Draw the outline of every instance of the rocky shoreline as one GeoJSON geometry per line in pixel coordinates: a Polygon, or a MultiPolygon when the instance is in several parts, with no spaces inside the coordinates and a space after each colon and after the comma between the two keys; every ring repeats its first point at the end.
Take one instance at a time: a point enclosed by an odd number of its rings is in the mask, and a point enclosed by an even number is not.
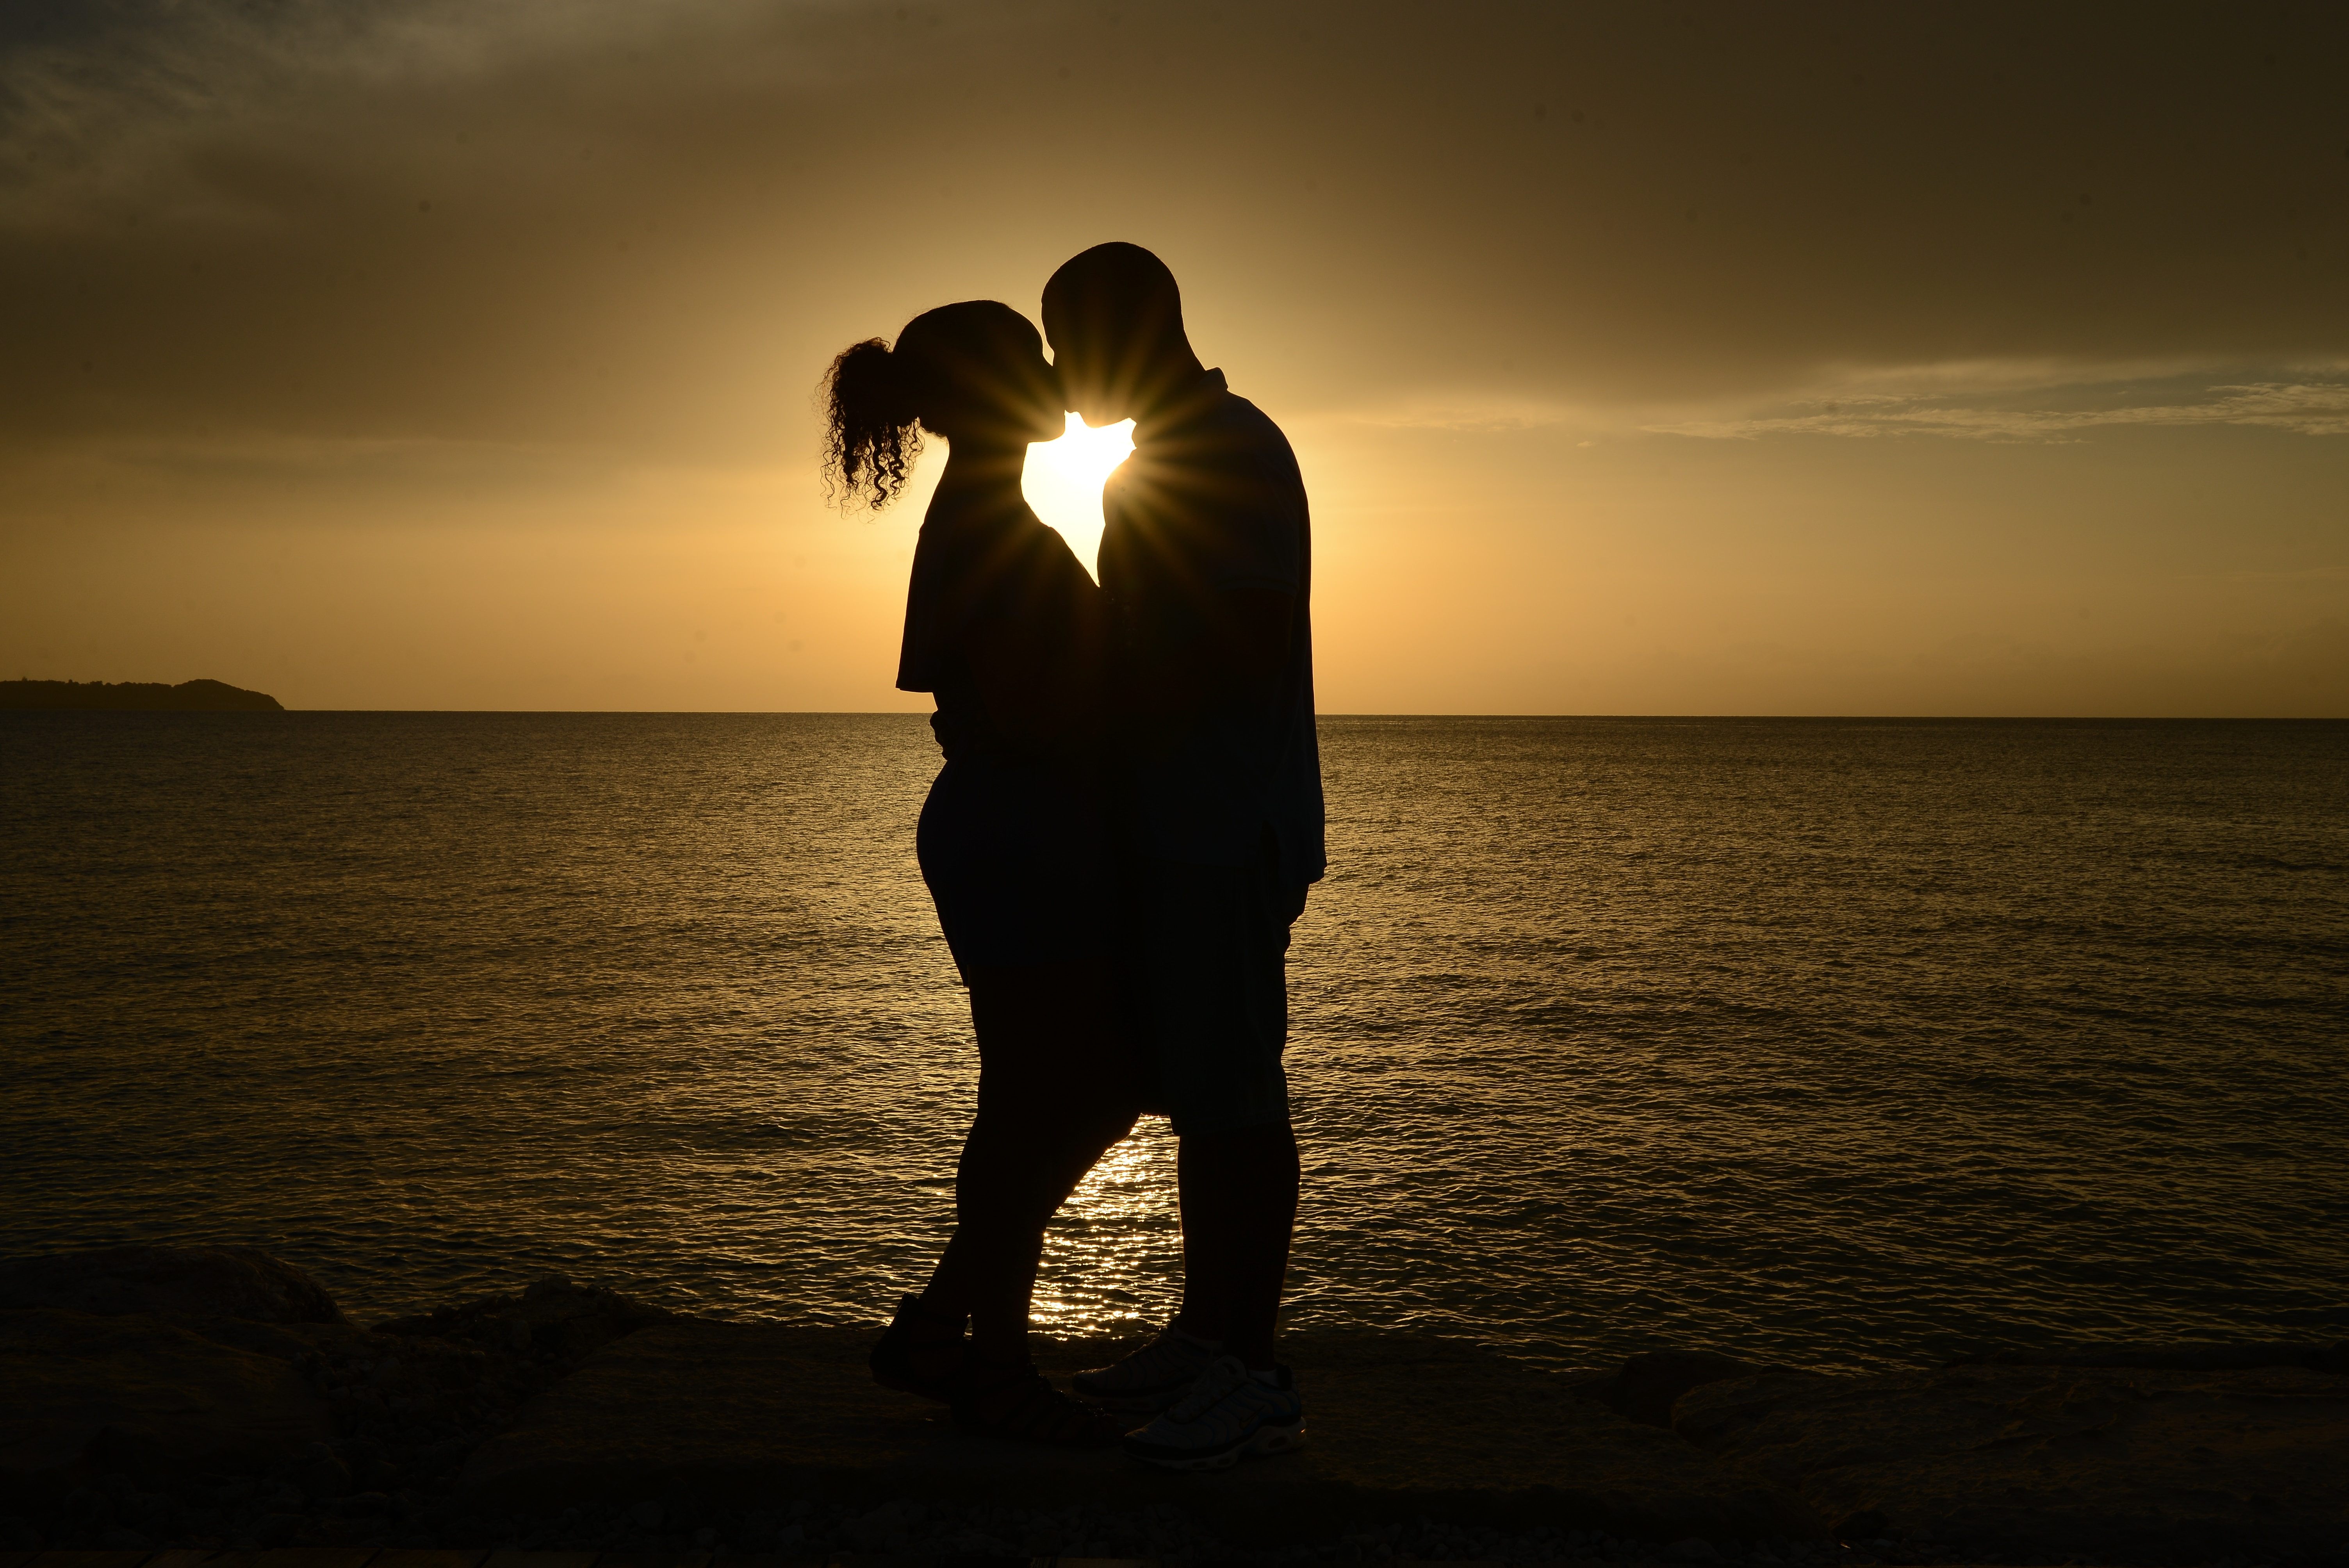
{"type": "MultiPolygon", "coordinates": [[[[2066,1563],[2349,1565],[2349,1346],[2093,1346],[1866,1377],[1830,1377],[1702,1351],[1639,1356],[1612,1370],[1548,1374],[1433,1342],[1299,1336],[1294,1347],[1317,1423],[1309,1455],[1211,1477],[1156,1477],[1110,1455],[1067,1459],[955,1437],[929,1411],[864,1382],[854,1331],[712,1324],[562,1280],[363,1328],[305,1274],[252,1249],[126,1248],[0,1264],[0,1551],[398,1547],[996,1559],[1060,1556],[1348,1563],[1407,1559],[1751,1564],[2066,1563]]],[[[1101,1346],[1039,1347],[1048,1371],[1100,1353],[1101,1346]]]]}

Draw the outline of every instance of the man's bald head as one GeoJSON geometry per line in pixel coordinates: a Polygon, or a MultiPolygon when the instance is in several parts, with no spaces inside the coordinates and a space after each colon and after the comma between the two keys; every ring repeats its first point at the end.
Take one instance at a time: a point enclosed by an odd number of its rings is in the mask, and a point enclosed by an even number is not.
{"type": "Polygon", "coordinates": [[[1060,266],[1045,286],[1042,304],[1046,335],[1053,347],[1071,407],[1094,426],[1144,415],[1174,388],[1196,378],[1202,369],[1185,332],[1179,288],[1172,273],[1159,257],[1138,244],[1114,242],[1092,246],[1060,266]]]}
{"type": "Polygon", "coordinates": [[[1172,272],[1157,255],[1143,247],[1124,242],[1111,242],[1091,247],[1062,264],[1047,283],[1043,294],[1044,309],[1049,315],[1056,307],[1090,314],[1096,312],[1127,321],[1168,319],[1180,330],[1181,312],[1179,290],[1172,272]]]}

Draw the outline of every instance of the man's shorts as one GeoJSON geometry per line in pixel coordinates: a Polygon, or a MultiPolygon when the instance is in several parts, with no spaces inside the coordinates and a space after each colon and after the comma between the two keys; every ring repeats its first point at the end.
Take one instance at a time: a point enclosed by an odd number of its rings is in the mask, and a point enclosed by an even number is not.
{"type": "Polygon", "coordinates": [[[1284,889],[1270,861],[1242,867],[1199,865],[1145,859],[1131,865],[1131,950],[1124,968],[1133,1025],[1153,1079],[1147,1108],[1165,1113],[1177,1133],[1229,1131],[1285,1124],[1289,1108],[1281,1057],[1287,1035],[1285,965],[1291,924],[1303,905],[1302,889],[1284,889]]]}

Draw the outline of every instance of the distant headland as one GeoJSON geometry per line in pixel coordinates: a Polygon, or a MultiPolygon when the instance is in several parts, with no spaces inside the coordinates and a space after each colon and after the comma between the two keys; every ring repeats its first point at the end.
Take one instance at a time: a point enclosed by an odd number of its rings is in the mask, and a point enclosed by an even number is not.
{"type": "Polygon", "coordinates": [[[284,711],[282,703],[268,694],[240,688],[217,680],[195,679],[175,685],[131,682],[119,683],[19,679],[0,681],[0,710],[79,711],[284,711]]]}

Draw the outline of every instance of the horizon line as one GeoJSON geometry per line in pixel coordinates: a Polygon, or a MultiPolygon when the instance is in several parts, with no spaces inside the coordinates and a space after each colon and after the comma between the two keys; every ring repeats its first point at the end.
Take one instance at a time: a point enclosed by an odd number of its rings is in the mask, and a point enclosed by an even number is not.
{"type": "MultiPolygon", "coordinates": [[[[2254,715],[2093,713],[1992,714],[1826,712],[1823,713],[1670,713],[1392,712],[1316,711],[1315,719],[1426,720],[1431,719],[1611,722],[2220,723],[2349,724],[2349,715],[2292,714],[2254,715]]],[[[908,709],[668,709],[446,707],[297,707],[280,704],[279,713],[524,716],[879,717],[927,720],[928,713],[908,709]]],[[[0,712],[110,713],[169,712],[264,717],[270,710],[122,709],[4,709],[0,712]]]]}

